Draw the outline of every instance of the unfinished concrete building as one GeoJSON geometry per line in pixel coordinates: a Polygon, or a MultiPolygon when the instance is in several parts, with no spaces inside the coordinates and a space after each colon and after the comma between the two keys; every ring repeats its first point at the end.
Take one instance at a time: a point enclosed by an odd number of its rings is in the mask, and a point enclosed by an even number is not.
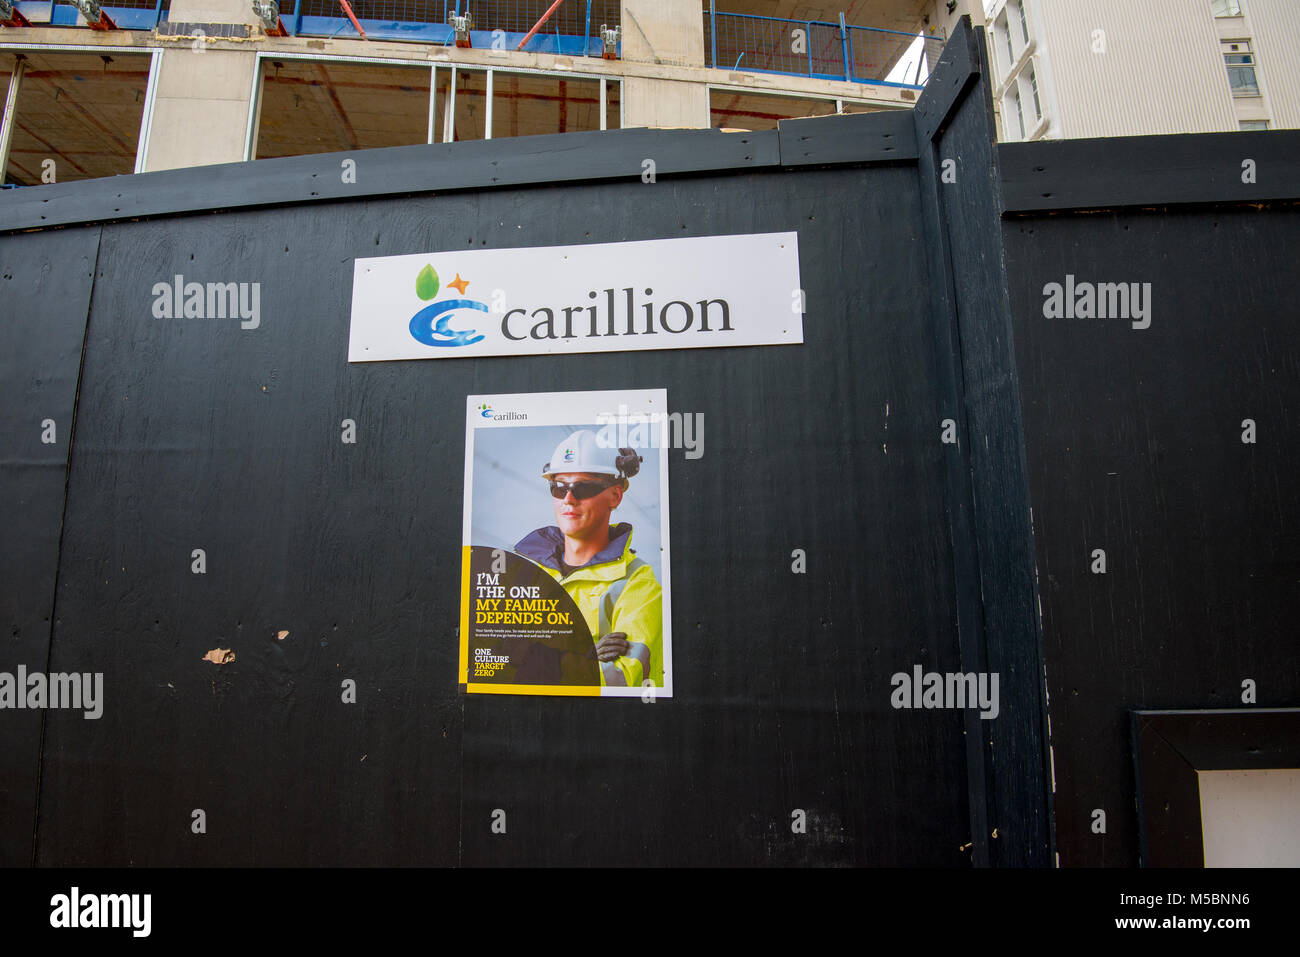
{"type": "Polygon", "coordinates": [[[962,14],[983,23],[979,0],[868,0],[830,7],[787,0],[484,0],[280,0],[278,9],[270,0],[124,0],[102,7],[96,1],[0,0],[0,88],[6,92],[0,147],[5,186],[20,186],[265,158],[405,145],[629,127],[771,129],[782,119],[911,107],[924,86],[949,31],[962,14]]]}

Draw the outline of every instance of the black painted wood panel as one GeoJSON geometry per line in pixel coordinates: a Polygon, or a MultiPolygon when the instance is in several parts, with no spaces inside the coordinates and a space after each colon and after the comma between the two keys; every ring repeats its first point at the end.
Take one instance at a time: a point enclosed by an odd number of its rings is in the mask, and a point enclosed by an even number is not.
{"type": "Polygon", "coordinates": [[[1296,642],[1296,613],[1300,605],[1300,442],[1300,332],[1295,319],[1300,283],[1293,256],[1300,239],[1300,210],[1265,204],[1206,210],[1188,208],[1025,219],[1007,223],[1005,233],[1035,527],[1055,762],[1057,837],[1062,865],[1136,865],[1139,852],[1128,713],[1134,709],[1243,708],[1243,680],[1256,682],[1256,706],[1294,707],[1300,697],[1300,650],[1296,642]],[[1138,318],[1045,318],[1044,287],[1074,282],[1150,283],[1149,328],[1138,318]],[[1092,832],[1094,809],[1106,811],[1106,833],[1092,832]],[[1105,573],[1094,572],[1094,550],[1105,551],[1105,573]],[[1255,442],[1242,442],[1247,418],[1255,422],[1255,442]]]}
{"type": "Polygon", "coordinates": [[[947,546],[934,339],[923,318],[928,291],[914,169],[896,167],[772,173],[362,201],[106,226],[88,348],[61,577],[54,662],[105,671],[110,708],[88,733],[69,714],[51,714],[39,843],[41,863],[836,864],[966,864],[969,840],[961,713],[891,709],[889,676],[916,663],[957,671],[953,574],[947,546]],[[671,409],[704,415],[704,457],[671,453],[675,699],[655,702],[457,695],[455,659],[466,393],[667,387],[671,409]],[[798,229],[807,308],[803,346],[347,365],[352,258],[426,250],[562,244],[798,229]],[[176,274],[202,281],[261,282],[262,325],[243,331],[234,320],[153,319],[150,286],[176,274]],[[357,419],[358,445],[340,444],[340,421],[357,419]],[[342,679],[358,682],[358,704],[340,702],[342,679]],[[792,549],[808,552],[808,574],[791,573],[792,549]],[[808,812],[808,834],[791,834],[792,810],[808,812]],[[191,811],[207,812],[207,835],[190,833],[191,811]],[[190,573],[193,548],[206,550],[207,574],[190,573]],[[234,651],[230,665],[201,660],[214,647],[234,651]],[[496,808],[507,811],[507,834],[489,830],[496,808]],[[862,221],[894,223],[890,231],[862,230],[862,221]]]}
{"type": "MultiPolygon", "coordinates": [[[[22,237],[0,237],[0,432],[0,584],[0,672],[16,677],[18,667],[44,674],[49,654],[69,452],[73,437],[74,410],[100,227],[86,227],[22,237]]],[[[0,867],[32,862],[43,711],[0,710],[0,867]]]]}

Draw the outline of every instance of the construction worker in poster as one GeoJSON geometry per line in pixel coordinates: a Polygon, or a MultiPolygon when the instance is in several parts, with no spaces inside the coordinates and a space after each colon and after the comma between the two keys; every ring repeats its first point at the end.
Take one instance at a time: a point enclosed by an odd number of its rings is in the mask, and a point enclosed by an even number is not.
{"type": "Polygon", "coordinates": [[[662,633],[662,590],[650,565],[636,556],[631,547],[632,527],[628,522],[610,526],[610,515],[620,504],[643,459],[630,448],[603,448],[592,430],[576,431],[558,445],[541,474],[548,481],[557,525],[534,530],[517,544],[513,551],[544,567],[563,587],[581,611],[592,634],[603,686],[639,687],[649,683],[659,688],[663,686],[662,633]]]}

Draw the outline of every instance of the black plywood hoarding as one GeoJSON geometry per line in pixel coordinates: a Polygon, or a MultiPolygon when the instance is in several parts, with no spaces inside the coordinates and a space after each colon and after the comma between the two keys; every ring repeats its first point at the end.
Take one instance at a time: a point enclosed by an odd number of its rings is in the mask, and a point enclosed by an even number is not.
{"type": "MultiPolygon", "coordinates": [[[[57,232],[0,238],[0,400],[0,524],[4,544],[0,560],[0,672],[16,677],[20,667],[44,674],[51,651],[51,623],[55,616],[55,589],[79,375],[100,230],[93,225],[57,232]]],[[[6,708],[0,721],[0,865],[28,864],[32,861],[44,711],[6,708]]]]}
{"type": "MultiPolygon", "coordinates": [[[[1300,240],[1300,215],[1293,206],[1252,204],[1220,209],[1168,208],[1009,220],[1005,230],[1033,503],[1055,759],[1057,835],[1062,865],[1137,865],[1138,827],[1129,726],[1130,710],[1245,708],[1243,681],[1254,681],[1257,706],[1293,706],[1300,697],[1300,653],[1296,644],[1296,611],[1300,604],[1300,499],[1295,479],[1300,460],[1295,411],[1300,405],[1300,343],[1295,316],[1300,286],[1293,255],[1300,240]],[[1134,283],[1146,314],[1104,318],[1047,318],[1045,286],[1134,283]],[[1093,830],[1096,810],[1105,811],[1105,834],[1093,830]]],[[[1199,198],[1208,202],[1218,191],[1208,186],[1199,198]]]]}
{"type": "Polygon", "coordinates": [[[104,233],[74,461],[53,669],[104,670],[111,702],[101,722],[52,712],[39,844],[42,863],[962,863],[967,836],[960,714],[892,710],[889,677],[914,663],[956,670],[952,573],[945,551],[944,503],[930,491],[944,468],[929,334],[914,172],[892,168],[756,174],[355,202],[109,226],[104,233]],[[704,415],[704,456],[671,455],[676,698],[663,702],[457,696],[455,673],[465,394],[663,387],[673,409],[704,415]],[[429,249],[539,245],[798,229],[808,298],[804,346],[348,365],[345,359],[353,257],[429,249]],[[261,283],[261,323],[153,318],[151,286],[174,277],[261,283]],[[872,237],[853,229],[858,216],[897,225],[872,237]],[[231,648],[236,660],[220,667],[201,659],[213,648],[231,648]],[[342,419],[357,421],[357,446],[339,442],[342,419]],[[358,682],[358,705],[341,703],[341,679],[358,682]],[[792,549],[808,552],[809,574],[791,573],[792,549]],[[794,808],[808,812],[807,837],[790,832],[794,808]],[[494,809],[508,811],[507,835],[489,831],[494,809]],[[206,811],[208,834],[190,833],[192,810],[206,811]],[[191,574],[193,549],[205,550],[207,574],[191,574]]]}

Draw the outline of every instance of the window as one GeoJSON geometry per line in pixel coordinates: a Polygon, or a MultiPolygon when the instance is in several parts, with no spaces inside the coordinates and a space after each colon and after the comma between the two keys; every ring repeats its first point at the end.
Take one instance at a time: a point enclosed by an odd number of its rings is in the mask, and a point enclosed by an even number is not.
{"type": "Polygon", "coordinates": [[[1012,93],[1012,98],[1018,122],[1019,132],[1019,139],[1024,140],[1027,134],[1021,100],[1019,93],[1020,92],[1016,91],[1012,93]]]}
{"type": "Polygon", "coordinates": [[[1021,31],[1025,44],[1028,45],[1030,39],[1028,29],[1024,1],[1018,4],[1019,19],[1021,31]]]}
{"type": "Polygon", "coordinates": [[[1026,77],[1030,87],[1033,103],[1035,123],[1042,118],[1042,112],[1039,95],[1036,73],[1032,63],[1026,71],[1026,77]]]}
{"type": "Polygon", "coordinates": [[[257,123],[250,146],[250,159],[262,159],[419,144],[427,142],[431,71],[428,66],[372,63],[359,64],[340,61],[266,57],[260,60],[260,91],[257,102],[257,123]]]}
{"type": "Polygon", "coordinates": [[[1243,131],[1266,130],[1269,128],[1269,120],[1239,120],[1239,129],[1243,131]]]}
{"type": "Polygon", "coordinates": [[[1241,11],[1239,0],[1211,0],[1213,13],[1215,17],[1224,17],[1241,16],[1241,11]]]}
{"type": "Polygon", "coordinates": [[[995,25],[995,32],[1002,40],[1004,44],[1008,70],[1015,62],[1015,55],[1012,43],[1007,16],[1005,11],[995,25]]]}
{"type": "Polygon", "coordinates": [[[10,50],[0,51],[0,90],[8,89],[15,98],[7,166],[0,168],[0,183],[32,185],[132,174],[137,167],[139,139],[152,63],[149,53],[42,51],[38,48],[26,50],[20,62],[10,50]],[[99,122],[109,116],[112,122],[99,122]]]}
{"type": "Polygon", "coordinates": [[[1223,42],[1224,56],[1233,96],[1256,96],[1260,95],[1250,43],[1245,40],[1223,42]]]}

